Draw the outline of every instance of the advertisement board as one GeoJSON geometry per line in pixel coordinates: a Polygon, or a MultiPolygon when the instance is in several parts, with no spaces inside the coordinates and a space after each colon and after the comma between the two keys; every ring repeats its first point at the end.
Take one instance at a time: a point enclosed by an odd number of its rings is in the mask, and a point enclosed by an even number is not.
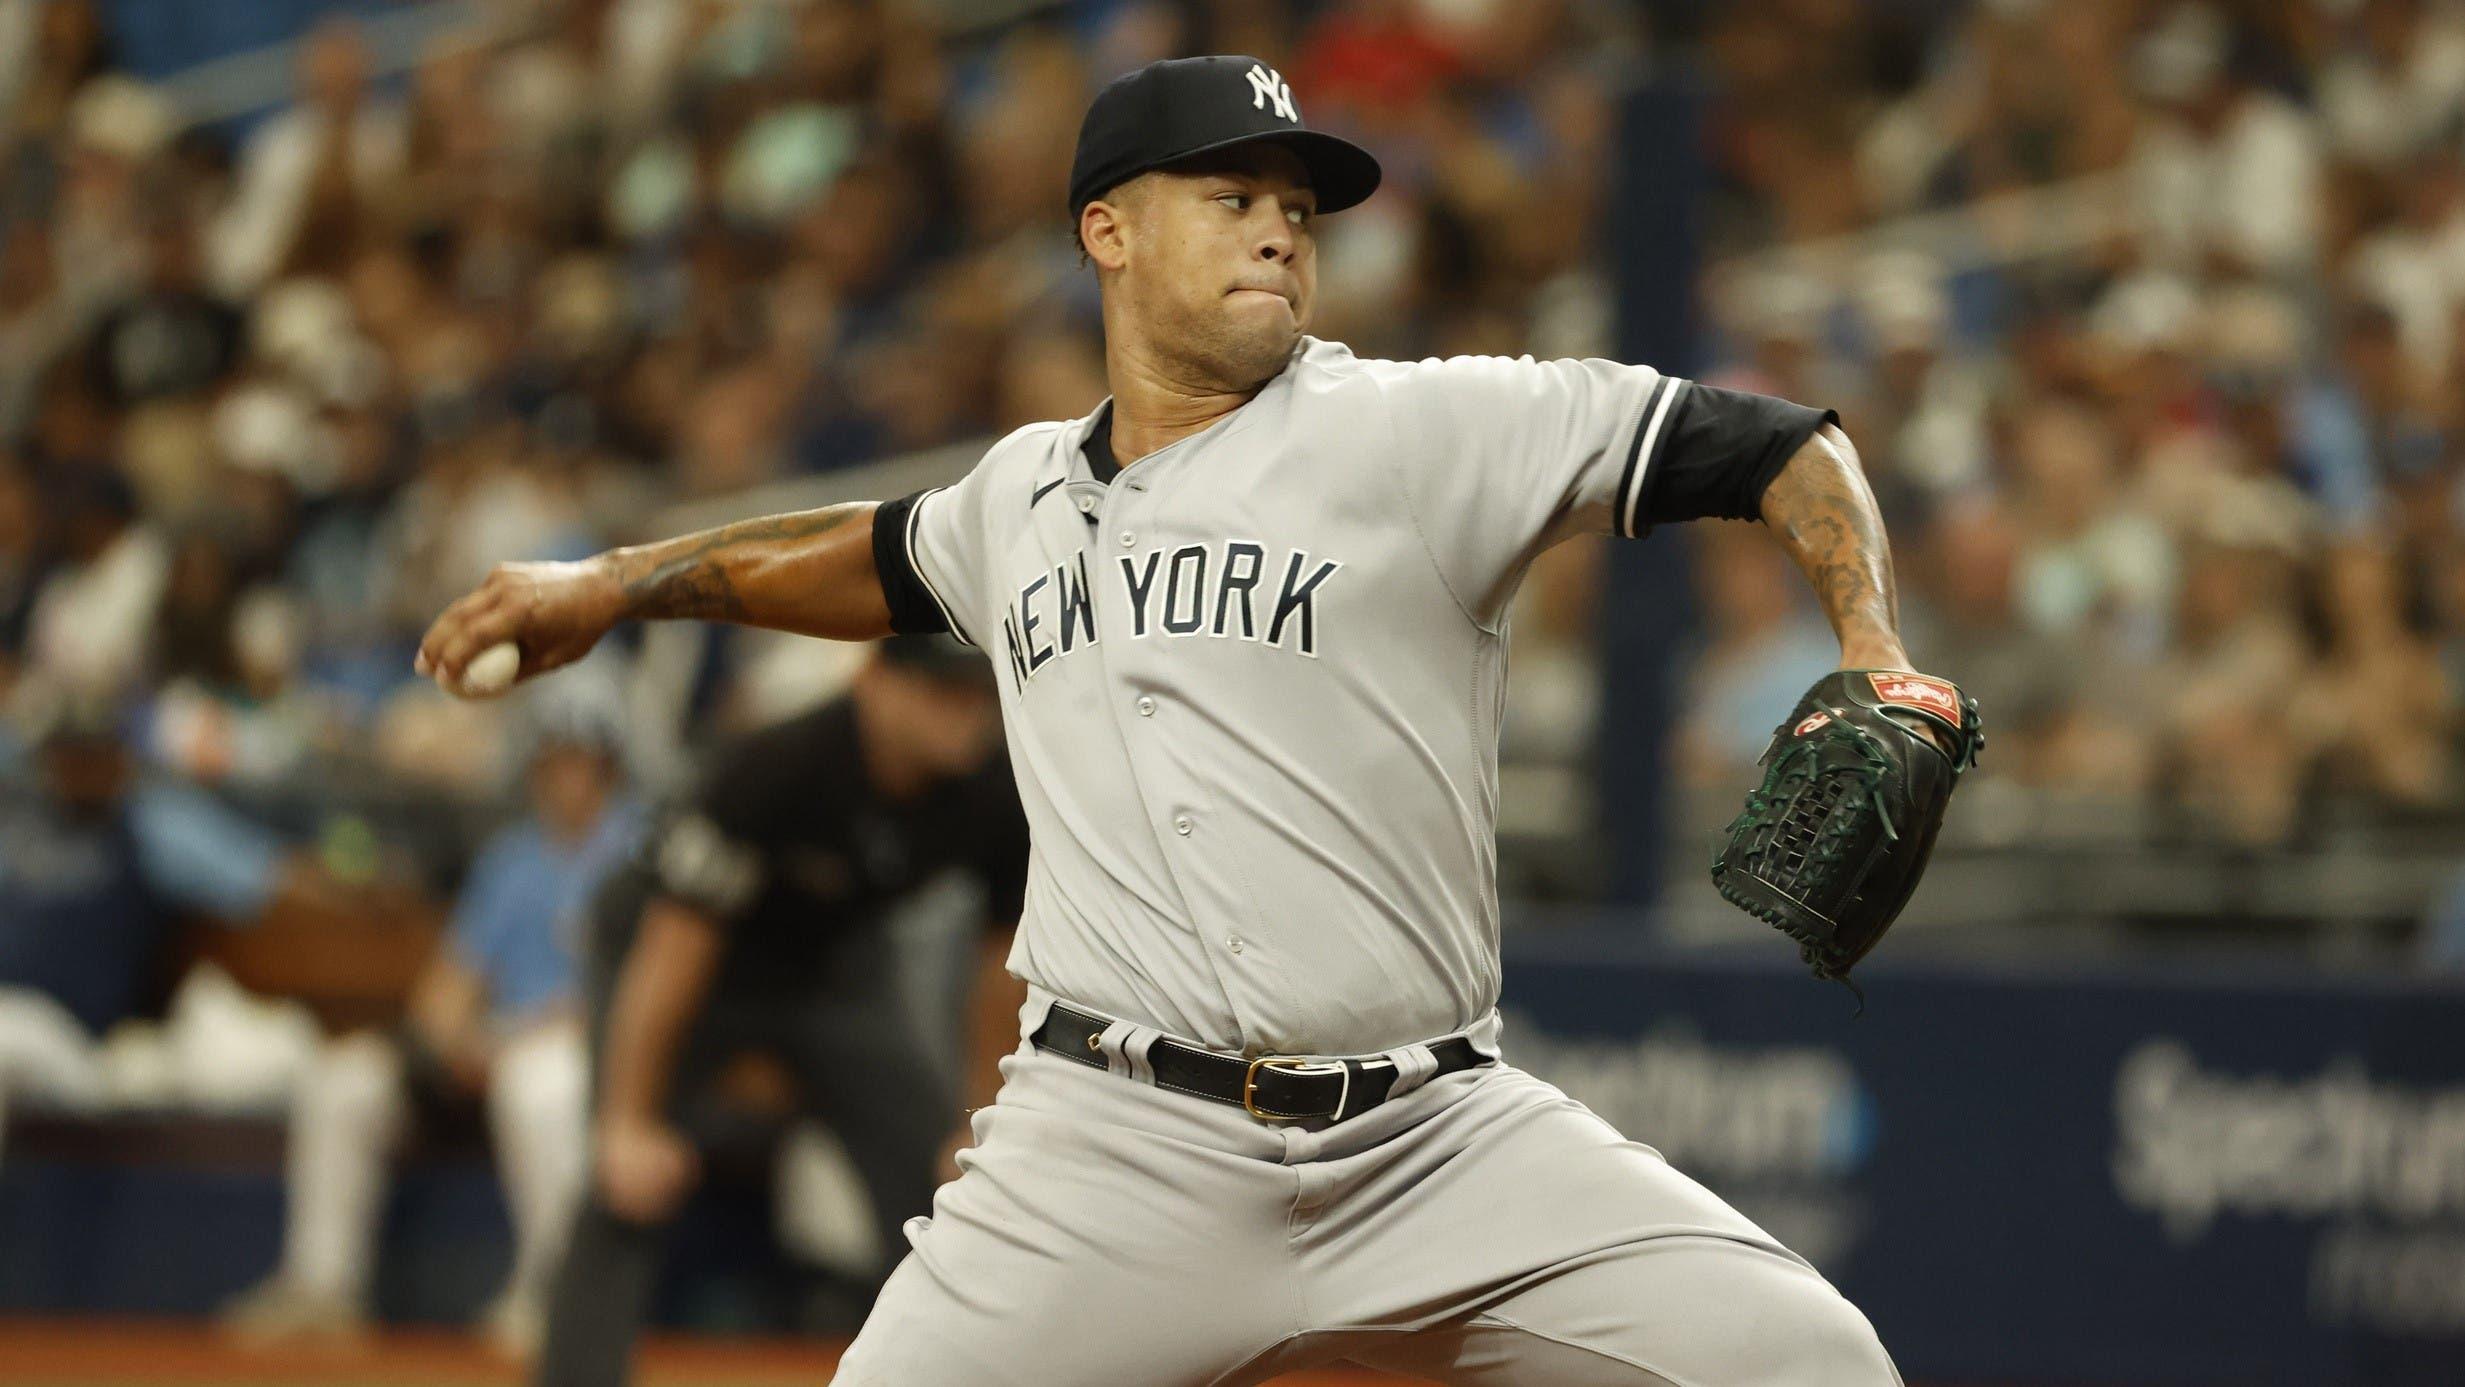
{"type": "Polygon", "coordinates": [[[1652,952],[1586,933],[1531,931],[1509,950],[1507,1056],[1557,1083],[1730,1200],[1816,1264],[1869,1313],[1911,1379],[2099,1384],[2465,1384],[2465,987],[2436,981],[2329,979],[2188,964],[2114,971],[1876,964],[1862,1017],[1851,997],[1774,961],[1777,946],[1744,963],[1652,952]]]}

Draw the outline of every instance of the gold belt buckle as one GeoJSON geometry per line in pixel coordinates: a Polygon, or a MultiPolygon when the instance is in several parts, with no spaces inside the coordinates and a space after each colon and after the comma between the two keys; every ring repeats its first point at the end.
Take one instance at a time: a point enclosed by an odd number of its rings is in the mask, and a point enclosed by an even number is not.
{"type": "Polygon", "coordinates": [[[1261,1121],[1284,1122],[1307,1120],[1314,1117],[1332,1117],[1340,1114],[1349,1096],[1350,1066],[1341,1061],[1316,1061],[1276,1056],[1263,1056],[1250,1061],[1245,1076],[1242,1105],[1247,1113],[1261,1121]],[[1288,1114],[1262,1109],[1256,1104],[1257,1075],[1263,1067],[1298,1075],[1335,1073],[1343,1075],[1345,1081],[1333,1111],[1328,1113],[1288,1114]]]}

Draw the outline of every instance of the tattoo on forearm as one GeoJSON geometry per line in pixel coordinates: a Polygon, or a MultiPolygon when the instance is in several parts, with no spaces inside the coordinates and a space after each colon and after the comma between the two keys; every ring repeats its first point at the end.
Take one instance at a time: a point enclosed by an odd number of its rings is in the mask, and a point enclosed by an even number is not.
{"type": "Polygon", "coordinates": [[[641,561],[649,566],[623,582],[628,615],[637,618],[744,620],[749,612],[734,579],[745,569],[789,557],[773,548],[815,538],[843,526],[865,510],[862,505],[842,505],[815,510],[753,518],[641,550],[641,561]]]}
{"type": "Polygon", "coordinates": [[[1806,574],[1843,644],[1864,639],[1898,644],[1898,612],[1889,549],[1878,506],[1851,448],[1820,433],[1810,438],[1765,491],[1762,514],[1806,574]]]}
{"type": "Polygon", "coordinates": [[[672,560],[624,585],[630,611],[638,617],[653,618],[738,620],[744,615],[743,603],[723,571],[709,560],[672,560]]]}

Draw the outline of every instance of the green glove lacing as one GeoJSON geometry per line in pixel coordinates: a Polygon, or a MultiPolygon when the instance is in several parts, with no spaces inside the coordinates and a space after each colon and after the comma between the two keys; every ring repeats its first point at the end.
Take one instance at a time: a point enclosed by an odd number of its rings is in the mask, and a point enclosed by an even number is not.
{"type": "MultiPolygon", "coordinates": [[[[1804,802],[1817,775],[1806,763],[1819,760],[1822,746],[1840,734],[1833,732],[1820,739],[1798,739],[1775,760],[1762,782],[1748,793],[1743,811],[1727,828],[1728,835],[1769,829],[1772,836],[1765,840],[1764,853],[1786,852],[1779,836],[1788,829],[1789,810],[1804,802]]],[[[1833,768],[1832,774],[1846,773],[1857,780],[1849,794],[1862,794],[1872,806],[1888,841],[1897,841],[1899,834],[1882,787],[1892,767],[1869,731],[1836,717],[1834,727],[1851,735],[1861,757],[1858,764],[1833,768]]],[[[1858,830],[1854,819],[1839,813],[1839,800],[1826,806],[1822,827],[1804,853],[1804,864],[1833,868],[1843,861],[1858,830]]],[[[1843,983],[1857,998],[1862,1015],[1863,992],[1845,972],[1831,966],[1824,943],[1798,936],[1802,959],[1818,979],[1843,983]]],[[[1777,911],[1764,914],[1768,922],[1787,928],[1777,911]]],[[[1713,865],[1719,870],[1726,856],[1726,846],[1713,865]]]]}

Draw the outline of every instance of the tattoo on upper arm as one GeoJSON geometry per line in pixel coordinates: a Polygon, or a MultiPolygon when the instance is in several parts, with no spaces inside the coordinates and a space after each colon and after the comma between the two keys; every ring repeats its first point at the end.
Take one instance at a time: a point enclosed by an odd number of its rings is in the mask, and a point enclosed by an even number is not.
{"type": "Polygon", "coordinates": [[[755,518],[720,527],[694,538],[687,548],[623,583],[630,612],[638,617],[743,620],[748,610],[729,573],[729,566],[770,557],[759,552],[762,546],[811,539],[840,528],[866,509],[861,503],[755,518]]]}
{"type": "Polygon", "coordinates": [[[1826,430],[1812,435],[1765,492],[1763,514],[1806,573],[1835,628],[1845,636],[1862,632],[1897,634],[1898,612],[1888,545],[1876,500],[1844,436],[1836,443],[1826,430]]]}

